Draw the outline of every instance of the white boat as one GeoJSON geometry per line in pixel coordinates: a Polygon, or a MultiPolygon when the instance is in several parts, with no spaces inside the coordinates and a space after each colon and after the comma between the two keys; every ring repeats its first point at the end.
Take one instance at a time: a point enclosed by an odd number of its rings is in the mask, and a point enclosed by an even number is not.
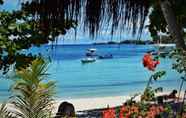
{"type": "Polygon", "coordinates": [[[86,56],[96,56],[96,49],[92,48],[88,49],[87,48],[86,56]]]}
{"type": "Polygon", "coordinates": [[[91,52],[95,52],[97,50],[94,48],[89,48],[91,49],[86,49],[91,52]]]}
{"type": "Polygon", "coordinates": [[[87,57],[85,58],[84,58],[80,61],[83,63],[91,63],[96,61],[96,58],[87,57]]]}

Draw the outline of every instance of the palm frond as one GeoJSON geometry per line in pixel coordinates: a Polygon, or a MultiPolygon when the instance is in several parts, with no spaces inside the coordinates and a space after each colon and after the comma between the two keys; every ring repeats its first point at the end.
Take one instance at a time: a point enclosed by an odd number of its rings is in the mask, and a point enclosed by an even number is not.
{"type": "Polygon", "coordinates": [[[16,118],[14,117],[13,117],[12,113],[9,111],[8,110],[6,106],[6,103],[4,103],[0,105],[0,118],[16,118]]]}
{"type": "Polygon", "coordinates": [[[15,83],[12,90],[16,92],[14,92],[14,97],[12,100],[12,102],[18,110],[19,111],[15,112],[18,115],[22,118],[49,118],[51,115],[50,111],[51,113],[52,100],[53,102],[52,96],[54,95],[55,83],[56,82],[50,81],[46,82],[48,81],[43,82],[46,78],[47,66],[48,64],[41,59],[35,59],[29,67],[25,69],[21,69],[17,71],[17,72],[19,79],[20,80],[15,81],[15,83]]]}
{"type": "Polygon", "coordinates": [[[152,0],[31,0],[31,2],[24,3],[22,8],[26,11],[27,11],[37,17],[34,18],[41,20],[40,21],[40,22],[46,30],[51,25],[57,25],[61,24],[62,28],[64,23],[69,20],[69,21],[73,20],[78,21],[83,21],[85,31],[89,31],[89,33],[93,36],[98,33],[99,30],[106,26],[110,26],[111,24],[111,33],[113,34],[117,29],[124,30],[130,30],[134,34],[142,32],[142,31],[147,14],[148,16],[148,11],[150,7],[150,1],[152,0]],[[102,25],[104,24],[109,24],[107,25],[102,25]]]}

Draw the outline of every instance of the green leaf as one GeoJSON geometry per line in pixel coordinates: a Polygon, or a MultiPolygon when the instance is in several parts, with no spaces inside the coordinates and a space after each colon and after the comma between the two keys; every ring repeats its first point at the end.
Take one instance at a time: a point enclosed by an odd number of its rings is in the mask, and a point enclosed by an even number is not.
{"type": "Polygon", "coordinates": [[[157,80],[163,77],[166,73],[166,71],[159,71],[154,74],[152,76],[154,80],[157,80]]]}

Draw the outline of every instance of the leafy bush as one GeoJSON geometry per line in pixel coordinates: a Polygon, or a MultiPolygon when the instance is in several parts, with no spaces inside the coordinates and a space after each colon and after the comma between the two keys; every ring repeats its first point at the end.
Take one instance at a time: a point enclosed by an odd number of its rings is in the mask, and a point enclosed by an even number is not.
{"type": "Polygon", "coordinates": [[[144,101],[153,101],[155,98],[155,91],[151,88],[153,87],[149,87],[147,88],[146,88],[142,96],[141,95],[141,100],[144,101]]]}

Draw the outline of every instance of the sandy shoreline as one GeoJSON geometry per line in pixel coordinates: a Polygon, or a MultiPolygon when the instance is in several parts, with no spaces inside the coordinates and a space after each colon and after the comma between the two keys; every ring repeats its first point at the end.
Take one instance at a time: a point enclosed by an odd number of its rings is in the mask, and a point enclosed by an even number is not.
{"type": "Polygon", "coordinates": [[[115,106],[122,105],[122,103],[124,103],[128,98],[129,100],[130,96],[112,96],[108,97],[104,97],[90,98],[84,98],[72,99],[68,99],[56,100],[55,103],[55,111],[56,111],[60,103],[66,101],[72,103],[74,106],[76,111],[88,110],[92,109],[105,108],[109,105],[109,107],[113,107],[115,106]]]}
{"type": "MultiPolygon", "coordinates": [[[[127,100],[131,98],[133,96],[126,96],[122,95],[124,96],[115,96],[103,97],[87,98],[68,99],[62,99],[64,98],[59,99],[59,98],[54,101],[54,106],[53,104],[52,110],[53,114],[57,113],[57,111],[59,104],[65,101],[72,103],[74,105],[76,113],[77,111],[90,110],[95,109],[106,108],[109,104],[109,107],[114,107],[122,105],[127,100]]],[[[163,92],[156,94],[156,96],[163,95],[167,95],[171,92],[169,91],[167,92],[163,92]]],[[[140,101],[140,95],[139,95],[133,100],[137,101],[140,101]]],[[[16,110],[11,108],[13,108],[12,105],[8,104],[8,108],[13,109],[11,110],[16,110]]],[[[181,92],[181,96],[183,96],[184,92],[181,92]]]]}
{"type": "MultiPolygon", "coordinates": [[[[54,104],[54,112],[56,112],[58,107],[60,103],[66,101],[72,103],[74,106],[76,111],[80,111],[93,109],[106,108],[109,104],[109,107],[113,107],[121,105],[125,102],[127,102],[125,101],[129,99],[133,96],[110,96],[108,97],[100,97],[90,98],[86,98],[70,99],[60,99],[62,100],[57,99],[54,104]]],[[[166,92],[157,93],[156,96],[163,95],[167,95],[171,92],[170,91],[166,91],[166,92]]],[[[138,95],[135,99],[135,101],[140,101],[140,95],[138,95]]],[[[183,96],[183,92],[181,92],[181,96],[183,96]]]]}

